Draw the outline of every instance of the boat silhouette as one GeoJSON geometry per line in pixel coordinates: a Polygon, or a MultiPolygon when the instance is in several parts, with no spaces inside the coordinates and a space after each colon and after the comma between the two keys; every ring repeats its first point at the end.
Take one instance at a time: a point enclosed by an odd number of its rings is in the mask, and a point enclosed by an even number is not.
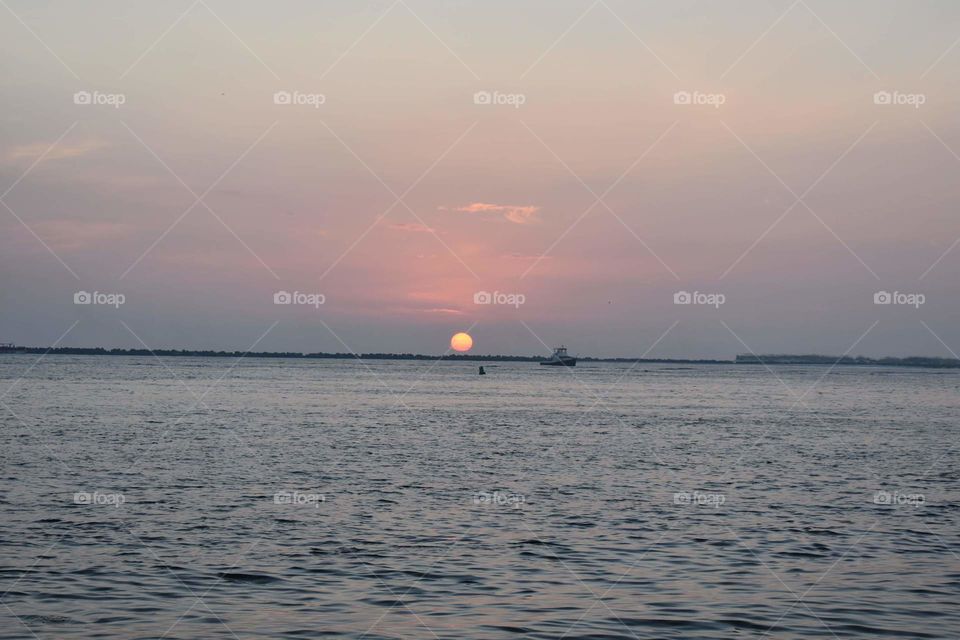
{"type": "Polygon", "coordinates": [[[561,346],[554,349],[552,356],[548,359],[542,361],[538,364],[546,366],[576,366],[577,359],[575,357],[568,355],[566,346],[561,346]]]}

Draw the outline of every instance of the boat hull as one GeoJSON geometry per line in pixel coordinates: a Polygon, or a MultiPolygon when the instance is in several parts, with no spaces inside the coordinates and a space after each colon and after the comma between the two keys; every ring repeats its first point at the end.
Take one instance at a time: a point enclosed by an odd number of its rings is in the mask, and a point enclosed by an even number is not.
{"type": "Polygon", "coordinates": [[[566,358],[568,359],[558,360],[541,361],[539,364],[542,366],[565,366],[572,367],[576,366],[576,358],[566,358]]]}

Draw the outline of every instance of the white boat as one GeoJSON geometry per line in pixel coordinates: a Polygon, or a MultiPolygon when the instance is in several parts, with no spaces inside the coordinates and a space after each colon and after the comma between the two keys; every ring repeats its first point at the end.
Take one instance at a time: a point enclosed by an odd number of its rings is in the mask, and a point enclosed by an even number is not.
{"type": "Polygon", "coordinates": [[[552,356],[548,359],[541,361],[539,365],[552,366],[576,366],[577,359],[575,357],[568,355],[566,346],[560,346],[562,347],[555,348],[552,356]]]}

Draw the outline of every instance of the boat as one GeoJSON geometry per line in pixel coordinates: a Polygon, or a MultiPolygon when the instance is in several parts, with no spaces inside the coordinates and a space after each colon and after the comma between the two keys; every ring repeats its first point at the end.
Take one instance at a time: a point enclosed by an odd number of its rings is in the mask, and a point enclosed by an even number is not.
{"type": "Polygon", "coordinates": [[[562,347],[555,348],[552,356],[548,359],[542,361],[538,364],[546,366],[576,366],[577,359],[575,357],[568,355],[566,346],[560,346],[562,347]]]}

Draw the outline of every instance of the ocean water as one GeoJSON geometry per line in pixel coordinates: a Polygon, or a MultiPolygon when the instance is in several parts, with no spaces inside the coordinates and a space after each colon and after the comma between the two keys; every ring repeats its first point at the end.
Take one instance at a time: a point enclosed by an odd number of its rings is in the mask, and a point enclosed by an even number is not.
{"type": "Polygon", "coordinates": [[[948,638],[960,634],[960,529],[958,439],[960,373],[948,371],[884,368],[584,364],[571,371],[520,363],[489,364],[484,378],[471,363],[48,356],[0,355],[0,638],[477,638],[948,638]]]}

